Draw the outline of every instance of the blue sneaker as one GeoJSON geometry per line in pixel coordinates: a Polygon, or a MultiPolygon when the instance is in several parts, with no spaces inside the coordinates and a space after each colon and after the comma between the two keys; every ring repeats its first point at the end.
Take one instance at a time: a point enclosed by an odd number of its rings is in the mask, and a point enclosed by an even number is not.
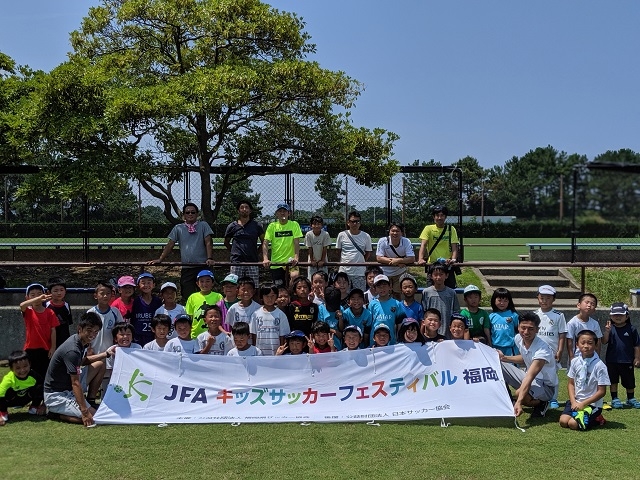
{"type": "Polygon", "coordinates": [[[626,402],[626,405],[633,408],[640,409],[640,401],[632,397],[633,398],[629,398],[626,402]]]}
{"type": "Polygon", "coordinates": [[[559,408],[559,404],[557,400],[556,399],[552,399],[549,404],[549,408],[551,409],[555,409],[559,408]]]}
{"type": "Polygon", "coordinates": [[[612,400],[611,403],[612,408],[617,409],[622,409],[624,408],[624,404],[622,402],[619,398],[616,398],[612,400]]]}

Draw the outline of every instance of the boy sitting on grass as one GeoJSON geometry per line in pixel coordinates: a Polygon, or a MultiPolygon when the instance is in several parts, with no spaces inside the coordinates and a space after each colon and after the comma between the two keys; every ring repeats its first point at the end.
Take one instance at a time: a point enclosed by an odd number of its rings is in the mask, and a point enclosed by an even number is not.
{"type": "Polygon", "coordinates": [[[576,346],[579,352],[572,360],[567,373],[569,399],[566,403],[565,408],[560,418],[560,426],[574,430],[586,430],[595,425],[603,425],[605,421],[601,414],[606,388],[610,383],[606,365],[600,359],[595,350],[599,339],[594,331],[584,330],[577,334],[576,341],[576,346]]]}

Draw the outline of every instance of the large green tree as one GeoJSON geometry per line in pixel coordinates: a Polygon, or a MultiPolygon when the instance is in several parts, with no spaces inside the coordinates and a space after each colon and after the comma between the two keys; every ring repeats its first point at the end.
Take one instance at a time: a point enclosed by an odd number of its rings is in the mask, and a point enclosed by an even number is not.
{"type": "Polygon", "coordinates": [[[480,216],[483,212],[483,203],[486,203],[486,195],[484,184],[486,173],[483,167],[481,166],[476,158],[470,156],[466,156],[458,161],[455,166],[461,169],[462,173],[462,198],[464,209],[462,214],[469,215],[473,215],[480,216]],[[485,197],[483,200],[483,194],[485,197]]]}
{"type": "Polygon", "coordinates": [[[225,199],[219,211],[217,218],[217,223],[224,227],[238,218],[238,212],[236,206],[240,200],[248,200],[252,206],[252,215],[255,217],[262,215],[262,208],[260,204],[260,193],[255,193],[252,188],[252,182],[251,178],[244,178],[237,182],[233,176],[216,175],[212,182],[213,192],[217,192],[223,189],[226,190],[225,199]],[[226,179],[230,186],[224,184],[226,179]]]}
{"type": "Polygon", "coordinates": [[[343,178],[336,175],[327,173],[319,176],[315,183],[315,190],[320,196],[324,202],[321,208],[321,212],[323,216],[344,219],[344,210],[347,192],[343,185],[343,178]]]}
{"type": "Polygon", "coordinates": [[[405,223],[432,223],[431,208],[435,205],[445,205],[449,208],[450,213],[457,212],[458,208],[457,180],[454,175],[442,168],[441,163],[432,159],[427,162],[416,160],[409,166],[416,166],[429,167],[433,171],[417,173],[403,173],[403,190],[395,195],[399,202],[401,210],[404,210],[405,223]]]}
{"type": "Polygon", "coordinates": [[[586,157],[575,154],[569,155],[564,152],[560,152],[551,146],[535,148],[521,157],[514,156],[502,166],[495,166],[487,173],[488,180],[484,187],[492,191],[489,197],[495,207],[495,213],[499,215],[513,215],[523,218],[558,218],[561,209],[559,202],[563,197],[563,212],[568,206],[573,170],[574,166],[585,163],[586,157]],[[559,191],[562,186],[563,192],[559,191]]]}
{"type": "MultiPolygon", "coordinates": [[[[371,130],[353,125],[348,114],[363,86],[343,73],[324,69],[317,63],[305,59],[315,51],[301,19],[294,14],[279,11],[257,0],[103,0],[100,6],[91,8],[80,29],[71,35],[73,49],[68,67],[96,87],[83,104],[94,100],[95,127],[108,126],[108,136],[117,135],[117,140],[136,147],[128,173],[139,179],[143,188],[162,201],[166,217],[175,222],[181,209],[169,186],[180,179],[180,171],[190,167],[200,178],[202,210],[206,220],[214,221],[225,201],[228,187],[249,177],[245,166],[263,166],[269,171],[324,172],[347,172],[363,185],[384,184],[398,168],[391,156],[396,135],[378,128],[371,130]],[[214,166],[230,167],[221,182],[225,187],[212,192],[211,173],[214,166]]],[[[65,98],[50,99],[52,108],[59,108],[65,98]]]]}
{"type": "MultiPolygon", "coordinates": [[[[578,187],[581,197],[578,203],[578,217],[595,216],[605,220],[627,219],[631,218],[636,219],[640,214],[640,204],[638,200],[640,189],[640,175],[621,171],[601,169],[589,169],[582,172],[578,187]]],[[[592,162],[616,166],[631,166],[640,164],[640,154],[629,149],[621,149],[616,151],[608,151],[595,157],[592,162]]]]}

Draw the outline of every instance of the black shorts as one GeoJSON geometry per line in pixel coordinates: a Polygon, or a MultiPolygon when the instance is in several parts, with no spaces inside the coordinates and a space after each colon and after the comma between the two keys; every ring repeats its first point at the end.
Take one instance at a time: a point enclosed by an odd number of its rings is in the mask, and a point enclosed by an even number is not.
{"type": "Polygon", "coordinates": [[[606,366],[611,384],[616,384],[621,383],[624,388],[630,390],[635,389],[635,380],[633,364],[619,363],[607,363],[606,366]]]}
{"type": "Polygon", "coordinates": [[[287,287],[287,271],[283,268],[273,268],[269,270],[274,285],[279,288],[282,287],[287,287]]]}

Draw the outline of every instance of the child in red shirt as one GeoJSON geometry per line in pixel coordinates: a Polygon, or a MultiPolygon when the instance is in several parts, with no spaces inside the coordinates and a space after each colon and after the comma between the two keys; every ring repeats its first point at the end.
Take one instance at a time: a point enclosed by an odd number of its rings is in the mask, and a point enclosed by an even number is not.
{"type": "Polygon", "coordinates": [[[25,300],[20,305],[25,323],[26,337],[24,346],[33,370],[44,378],[48,368],[50,359],[56,348],[56,328],[59,324],[58,318],[52,310],[45,307],[45,302],[51,300],[52,296],[45,293],[45,287],[38,283],[27,286],[25,300]]]}

